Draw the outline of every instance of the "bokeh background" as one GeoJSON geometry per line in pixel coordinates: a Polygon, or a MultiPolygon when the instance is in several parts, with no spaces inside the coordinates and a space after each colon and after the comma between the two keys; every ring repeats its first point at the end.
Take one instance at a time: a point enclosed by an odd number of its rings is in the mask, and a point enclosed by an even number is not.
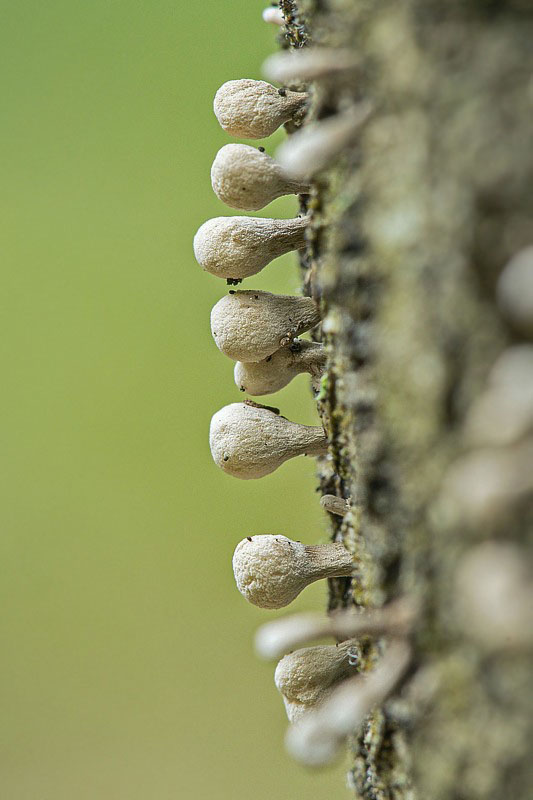
{"type": "MultiPolygon", "coordinates": [[[[273,665],[259,662],[251,649],[254,629],[273,614],[250,607],[234,588],[230,557],[238,540],[251,533],[284,533],[307,542],[323,541],[328,534],[315,491],[312,461],[296,459],[262,481],[241,482],[224,475],[211,462],[207,438],[210,416],[222,405],[242,398],[232,380],[232,363],[218,352],[209,333],[209,310],[227,287],[194,264],[191,237],[205,218],[233,212],[214,198],[208,172],[217,149],[229,140],[212,114],[212,98],[219,85],[230,78],[259,77],[262,60],[275,49],[276,30],[261,21],[261,0],[205,0],[200,4],[179,0],[20,0],[3,6],[0,30],[1,314],[2,379],[1,624],[0,796],[9,800],[166,800],[170,798],[328,798],[345,795],[342,764],[326,773],[308,773],[288,759],[282,746],[286,720],[273,680],[273,665]]],[[[298,422],[318,422],[305,376],[267,401],[298,422]]],[[[290,293],[299,290],[294,256],[280,259],[247,287],[290,293]]],[[[322,608],[324,586],[314,586],[292,608],[322,608]]],[[[263,215],[294,216],[295,199],[273,203],[263,215]]]]}

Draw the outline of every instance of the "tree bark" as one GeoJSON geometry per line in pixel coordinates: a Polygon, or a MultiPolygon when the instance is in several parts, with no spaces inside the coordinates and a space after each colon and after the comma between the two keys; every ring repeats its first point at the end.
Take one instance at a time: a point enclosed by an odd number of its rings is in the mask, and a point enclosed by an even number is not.
{"type": "MultiPolygon", "coordinates": [[[[435,800],[526,800],[533,795],[530,750],[533,714],[529,652],[479,640],[462,617],[457,576],[466,558],[485,541],[513,544],[524,560],[531,560],[532,497],[524,492],[483,518],[462,513],[446,485],[446,474],[468,449],[464,434],[465,417],[485,388],[488,374],[497,356],[518,339],[499,312],[495,293],[498,276],[511,257],[532,242],[533,176],[532,142],[533,8],[528,1],[366,0],[282,0],[289,46],[321,45],[351,49],[360,60],[360,69],[331,83],[316,83],[309,119],[324,119],[352,102],[369,101],[374,109],[370,121],[331,167],[319,176],[309,205],[312,221],[310,243],[302,262],[307,293],[321,298],[325,319],[323,335],[330,364],[317,403],[330,438],[333,461],[320,464],[321,491],[351,499],[352,512],[343,518],[330,515],[333,541],[342,541],[354,555],[357,580],[331,579],[329,607],[376,606],[403,595],[418,598],[423,612],[414,635],[414,663],[400,691],[370,717],[351,743],[353,762],[349,778],[355,797],[376,800],[416,798],[435,800]]],[[[363,668],[374,645],[364,638],[358,651],[363,668]]]]}

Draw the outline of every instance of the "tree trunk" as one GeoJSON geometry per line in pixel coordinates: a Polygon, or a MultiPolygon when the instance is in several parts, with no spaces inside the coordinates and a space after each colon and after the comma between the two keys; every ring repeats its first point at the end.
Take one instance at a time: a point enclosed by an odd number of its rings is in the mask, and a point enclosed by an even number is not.
{"type": "MultiPolygon", "coordinates": [[[[334,463],[321,465],[321,491],[351,499],[352,511],[345,519],[331,515],[332,539],[344,542],[356,559],[356,580],[330,580],[330,609],[348,605],[377,606],[405,594],[420,600],[422,613],[413,638],[414,664],[399,691],[369,718],[352,740],[353,763],[349,778],[355,797],[382,800],[391,798],[528,800],[532,795],[530,747],[533,713],[528,647],[512,647],[496,629],[492,637],[477,626],[472,604],[489,607],[492,583],[498,580],[498,559],[482,561],[498,542],[527,562],[531,553],[532,492],[518,490],[479,500],[479,489],[487,489],[488,474],[475,480],[467,458],[505,456],[512,465],[525,439],[486,450],[465,437],[465,421],[487,386],[487,376],[500,353],[520,339],[498,309],[496,280],[509,259],[532,242],[533,175],[532,142],[533,9],[528,0],[439,0],[376,1],[320,0],[282,1],[290,46],[321,45],[351,49],[360,61],[360,69],[331,83],[316,83],[310,119],[332,116],[349,102],[370,101],[373,111],[367,124],[330,168],[319,175],[310,203],[312,222],[311,244],[302,261],[307,292],[322,298],[325,320],[323,338],[329,352],[329,369],[317,402],[330,438],[334,463]],[[477,565],[496,562],[482,586],[473,585],[477,565]]],[[[362,639],[359,655],[363,667],[374,646],[362,639]]]]}

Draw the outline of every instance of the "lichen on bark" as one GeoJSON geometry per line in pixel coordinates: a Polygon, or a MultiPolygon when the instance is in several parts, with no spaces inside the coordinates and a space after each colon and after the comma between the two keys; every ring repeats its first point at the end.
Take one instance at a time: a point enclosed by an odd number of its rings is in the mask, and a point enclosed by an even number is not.
{"type": "MultiPolygon", "coordinates": [[[[372,102],[373,117],[331,168],[319,176],[308,204],[311,220],[309,247],[302,261],[306,291],[321,300],[324,312],[323,338],[330,362],[317,403],[330,438],[333,461],[320,464],[320,491],[352,499],[352,512],[343,519],[331,515],[332,539],[344,542],[354,555],[355,580],[330,580],[329,606],[376,606],[403,594],[418,598],[423,612],[413,638],[414,662],[400,693],[374,712],[351,743],[353,759],[349,782],[356,797],[375,800],[529,799],[532,789],[530,748],[533,712],[529,657],[523,652],[487,651],[466,636],[457,620],[454,576],[467,550],[484,539],[512,541],[531,560],[533,506],[529,495],[480,528],[458,519],[441,488],[446,469],[465,449],[462,428],[466,413],[483,388],[494,359],[514,340],[498,312],[494,293],[496,278],[510,257],[532,241],[533,167],[531,148],[533,7],[526,0],[489,1],[383,0],[283,0],[280,4],[288,19],[287,43],[294,48],[311,43],[354,50],[361,64],[356,72],[316,86],[308,118],[320,120],[361,99],[372,102]]],[[[375,655],[375,647],[362,640],[359,655],[362,670],[375,655]]]]}

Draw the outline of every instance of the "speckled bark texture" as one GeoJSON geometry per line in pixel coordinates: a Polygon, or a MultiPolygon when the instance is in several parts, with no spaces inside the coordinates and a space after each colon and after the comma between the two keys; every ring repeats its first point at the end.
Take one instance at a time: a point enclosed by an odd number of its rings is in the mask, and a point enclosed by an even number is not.
{"type": "MultiPolygon", "coordinates": [[[[469,408],[482,391],[494,360],[514,340],[495,303],[495,281],[508,260],[532,241],[533,175],[532,141],[533,71],[533,4],[524,0],[506,2],[410,0],[302,0],[297,4],[284,0],[279,4],[289,19],[289,46],[305,46],[306,41],[352,49],[360,58],[360,71],[314,91],[309,119],[323,119],[355,100],[369,100],[374,115],[337,163],[321,175],[309,202],[312,218],[308,252],[302,261],[307,292],[323,301],[323,339],[331,359],[319,397],[319,409],[332,442],[333,466],[321,466],[321,491],[352,499],[353,510],[345,518],[331,516],[332,536],[354,552],[357,581],[338,579],[330,582],[330,609],[352,604],[377,606],[406,593],[421,599],[422,614],[414,635],[414,664],[398,692],[372,716],[352,741],[353,765],[348,778],[355,797],[371,800],[529,800],[533,795],[531,747],[533,710],[529,656],[522,650],[486,649],[465,633],[457,612],[455,575],[469,550],[489,538],[514,544],[531,564],[533,505],[529,494],[478,526],[461,521],[441,490],[446,469],[467,449],[461,429],[469,408]]],[[[359,655],[362,670],[373,653],[368,640],[361,640],[359,655]]]]}

